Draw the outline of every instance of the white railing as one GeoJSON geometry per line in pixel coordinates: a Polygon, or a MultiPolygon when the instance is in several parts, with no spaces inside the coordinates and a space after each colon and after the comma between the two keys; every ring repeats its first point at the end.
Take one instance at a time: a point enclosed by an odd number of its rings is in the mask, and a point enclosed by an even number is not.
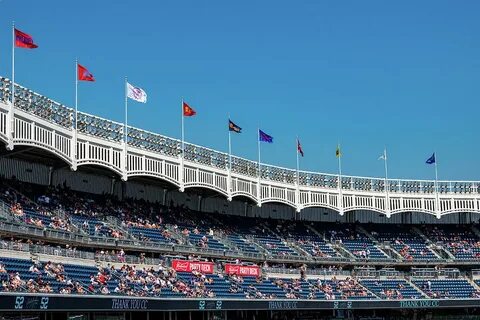
{"type": "Polygon", "coordinates": [[[125,180],[134,175],[149,175],[172,182],[182,190],[188,187],[202,187],[214,189],[231,199],[235,196],[248,196],[259,204],[276,201],[290,205],[299,210],[307,207],[320,206],[343,212],[353,210],[374,210],[388,215],[404,211],[421,211],[439,216],[455,212],[480,212],[480,181],[448,181],[389,179],[371,177],[343,176],[340,182],[338,174],[333,174],[299,171],[298,184],[296,170],[266,164],[262,164],[260,174],[258,163],[241,157],[231,156],[231,170],[229,170],[229,154],[185,142],[185,151],[182,155],[180,140],[132,127],[128,127],[127,146],[123,142],[124,124],[80,112],[75,120],[75,110],[16,84],[15,108],[11,108],[11,80],[0,77],[0,136],[11,150],[15,145],[30,145],[43,148],[56,154],[76,169],[76,165],[100,165],[117,172],[125,180]]]}

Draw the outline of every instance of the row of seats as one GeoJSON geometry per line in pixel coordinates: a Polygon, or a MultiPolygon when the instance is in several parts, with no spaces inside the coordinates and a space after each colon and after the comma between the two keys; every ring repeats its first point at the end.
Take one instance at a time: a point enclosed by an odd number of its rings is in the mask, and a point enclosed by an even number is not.
{"type": "MultiPolygon", "coordinates": [[[[217,274],[208,274],[206,279],[213,279],[212,283],[207,282],[205,287],[214,292],[216,297],[244,298],[253,292],[258,291],[264,296],[283,298],[287,297],[289,292],[295,292],[298,298],[331,299],[332,295],[337,299],[387,299],[452,298],[468,298],[477,297],[479,293],[475,287],[465,279],[413,279],[412,284],[402,279],[362,279],[358,281],[351,279],[319,279],[297,280],[277,278],[262,279],[260,280],[254,277],[245,277],[240,281],[236,281],[228,276],[217,274]],[[295,286],[291,285],[296,281],[295,286]]],[[[92,276],[96,276],[100,273],[98,267],[72,264],[64,264],[65,282],[60,282],[50,276],[43,270],[44,263],[39,266],[40,274],[34,274],[28,270],[33,263],[28,260],[5,257],[0,259],[0,263],[5,267],[7,273],[0,273],[0,280],[5,283],[11,273],[18,273],[23,280],[42,278],[49,283],[54,292],[58,292],[61,288],[66,286],[66,280],[80,283],[86,288],[90,285],[92,276]]],[[[113,293],[119,282],[118,270],[110,270],[111,278],[105,285],[113,293]]],[[[193,274],[185,272],[178,272],[176,278],[186,283],[192,284],[196,278],[193,274]]],[[[174,292],[168,288],[163,288],[159,296],[169,297],[174,296],[183,296],[182,293],[174,292]]],[[[140,287],[139,284],[131,283],[132,286],[140,287]]],[[[0,290],[5,290],[4,285],[0,290]]],[[[137,272],[142,273],[139,269],[137,272]]]]}

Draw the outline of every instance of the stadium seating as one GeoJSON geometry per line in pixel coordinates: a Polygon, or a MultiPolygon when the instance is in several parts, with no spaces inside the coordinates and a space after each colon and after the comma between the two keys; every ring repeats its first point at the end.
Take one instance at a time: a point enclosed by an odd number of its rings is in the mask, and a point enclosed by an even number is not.
{"type": "Polygon", "coordinates": [[[471,297],[476,290],[467,280],[463,279],[446,279],[440,280],[438,279],[418,280],[417,279],[412,281],[416,286],[423,290],[429,297],[434,298],[467,298],[471,297]]]}
{"type": "Polygon", "coordinates": [[[381,280],[363,279],[365,280],[359,280],[361,284],[377,296],[383,299],[408,299],[413,298],[417,299],[422,297],[422,293],[417,290],[406,281],[397,279],[381,280]]]}

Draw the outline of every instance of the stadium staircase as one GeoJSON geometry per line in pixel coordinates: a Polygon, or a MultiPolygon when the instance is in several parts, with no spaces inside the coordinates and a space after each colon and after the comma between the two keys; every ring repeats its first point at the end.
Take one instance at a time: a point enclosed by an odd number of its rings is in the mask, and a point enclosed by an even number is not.
{"type": "Polygon", "coordinates": [[[105,220],[106,223],[113,229],[120,230],[126,239],[135,240],[139,240],[125,228],[123,227],[121,222],[119,218],[111,215],[108,215],[105,220]]]}
{"type": "MultiPolygon", "coordinates": [[[[255,247],[256,251],[259,251],[255,254],[263,254],[261,253],[263,249],[264,248],[260,248],[253,243],[254,242],[249,242],[245,239],[245,243],[241,243],[243,244],[241,246],[238,242],[239,241],[238,237],[236,242],[234,241],[225,234],[221,232],[216,232],[215,235],[215,239],[220,243],[227,247],[229,251],[239,253],[243,255],[247,254],[248,256],[248,252],[245,251],[245,247],[247,243],[255,247]]],[[[263,252],[264,255],[266,255],[266,252],[263,252]]]]}
{"type": "Polygon", "coordinates": [[[339,253],[342,257],[350,259],[356,259],[355,255],[343,246],[340,240],[336,240],[333,244],[332,242],[332,248],[339,253]]]}
{"type": "MultiPolygon", "coordinates": [[[[54,215],[58,217],[63,220],[68,221],[69,219],[67,216],[67,215],[63,209],[61,209],[59,208],[52,211],[51,210],[52,216],[54,215]]],[[[73,223],[68,224],[71,226],[72,230],[72,232],[79,233],[88,236],[88,233],[87,233],[82,229],[73,223]]]]}
{"type": "MultiPolygon", "coordinates": [[[[293,252],[299,256],[309,256],[305,254],[303,250],[301,251],[300,251],[298,246],[292,246],[292,243],[287,241],[283,236],[271,229],[269,225],[267,223],[263,223],[262,226],[263,227],[280,240],[282,244],[283,245],[288,249],[293,251],[293,252]]],[[[258,244],[262,246],[263,246],[258,240],[257,243],[258,244]]],[[[273,255],[276,255],[271,252],[269,253],[273,255]]]]}
{"type": "Polygon", "coordinates": [[[357,231],[367,236],[372,242],[375,247],[387,257],[392,259],[396,259],[396,257],[394,257],[387,252],[384,248],[383,244],[380,243],[371,233],[366,230],[363,226],[357,225],[356,228],[357,231]]]}
{"type": "Polygon", "coordinates": [[[0,200],[0,219],[5,220],[10,222],[23,223],[23,221],[18,217],[11,213],[11,207],[7,203],[2,200],[0,200]]]}
{"type": "Polygon", "coordinates": [[[442,256],[440,252],[438,252],[434,246],[433,242],[417,227],[412,227],[412,231],[419,236],[425,241],[426,245],[427,248],[434,254],[436,258],[442,260],[446,258],[442,256]]]}
{"type": "Polygon", "coordinates": [[[446,248],[442,246],[435,244],[434,245],[434,250],[431,251],[438,251],[439,255],[444,259],[447,259],[452,261],[456,259],[454,255],[446,248]]]}
{"type": "Polygon", "coordinates": [[[190,241],[189,237],[182,234],[177,230],[175,230],[173,226],[170,224],[165,224],[165,228],[169,233],[172,236],[170,237],[178,242],[176,243],[185,244],[189,244],[190,242],[190,241]]]}
{"type": "Polygon", "coordinates": [[[471,278],[471,276],[465,276],[465,279],[478,291],[480,291],[480,287],[478,283],[471,278]]]}
{"type": "Polygon", "coordinates": [[[292,241],[285,241],[286,244],[290,247],[296,251],[301,255],[306,257],[307,258],[313,256],[305,250],[303,249],[294,242],[292,241]]]}
{"type": "Polygon", "coordinates": [[[428,298],[429,298],[427,294],[422,290],[412,281],[410,280],[412,279],[405,279],[406,282],[415,289],[423,296],[421,297],[428,298]]]}
{"type": "Polygon", "coordinates": [[[386,242],[382,242],[378,244],[379,247],[391,257],[396,260],[400,261],[404,259],[403,258],[399,252],[392,247],[390,242],[388,241],[386,242]]]}

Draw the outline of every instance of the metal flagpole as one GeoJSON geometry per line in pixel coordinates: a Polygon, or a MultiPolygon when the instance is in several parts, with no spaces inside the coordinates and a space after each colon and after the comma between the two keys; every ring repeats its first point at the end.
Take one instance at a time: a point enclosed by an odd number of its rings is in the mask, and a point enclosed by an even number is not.
{"type": "Polygon", "coordinates": [[[12,22],[12,109],[15,101],[15,24],[16,23],[12,22]]]}
{"type": "Polygon", "coordinates": [[[182,159],[184,155],[184,113],[183,109],[184,101],[182,97],[181,108],[181,139],[181,143],[182,159]]]}
{"type": "Polygon", "coordinates": [[[257,196],[258,206],[262,205],[261,204],[261,161],[261,155],[260,136],[260,130],[258,125],[257,134],[258,154],[258,179],[257,192],[257,196]]]}
{"type": "Polygon", "coordinates": [[[228,130],[228,150],[229,164],[229,168],[230,172],[232,168],[231,159],[231,152],[232,154],[231,147],[231,138],[230,121],[230,114],[228,114],[229,125],[228,130]]]}
{"type": "Polygon", "coordinates": [[[338,157],[338,163],[339,177],[338,181],[339,193],[339,198],[340,202],[339,204],[340,210],[340,214],[343,215],[343,204],[342,185],[342,172],[341,161],[342,153],[340,147],[340,143],[339,145],[338,143],[337,148],[339,152],[338,157]]]}
{"type": "MultiPolygon", "coordinates": [[[[297,212],[300,212],[300,196],[299,177],[299,155],[300,151],[299,150],[299,141],[298,136],[297,134],[296,143],[296,168],[296,187],[295,200],[297,208],[296,209],[297,212]]],[[[294,216],[296,221],[296,213],[294,216]]]]}
{"type": "MultiPolygon", "coordinates": [[[[342,174],[341,161],[342,151],[341,153],[340,145],[337,146],[339,147],[337,147],[339,151],[338,158],[337,156],[338,160],[338,164],[339,174],[339,179],[341,179],[342,174]]],[[[339,185],[340,187],[340,184],[339,185]]]]}
{"type": "Polygon", "coordinates": [[[9,149],[13,149],[13,132],[14,128],[13,121],[13,116],[15,100],[15,39],[15,23],[13,20],[12,25],[12,91],[12,95],[10,112],[8,122],[9,122],[7,128],[11,131],[7,133],[7,137],[9,138],[9,146],[8,144],[9,149]]]}
{"type": "Polygon", "coordinates": [[[438,158],[436,152],[434,152],[435,160],[434,164],[435,166],[435,196],[436,204],[437,218],[440,218],[439,213],[440,215],[440,209],[438,183],[438,179],[437,160],[438,158]]]}
{"type": "Polygon", "coordinates": [[[387,150],[385,146],[384,151],[384,157],[385,175],[385,181],[386,199],[386,210],[388,213],[390,209],[389,198],[389,188],[388,175],[387,154],[387,150]]]}
{"type": "Polygon", "coordinates": [[[78,59],[76,59],[75,62],[75,75],[76,73],[75,80],[75,130],[76,132],[78,128],[77,124],[78,114],[78,59]]]}
{"type": "Polygon", "coordinates": [[[185,154],[184,137],[184,100],[182,96],[181,103],[181,153],[180,166],[179,175],[180,191],[183,192],[184,190],[184,158],[185,154]]]}
{"type": "Polygon", "coordinates": [[[124,137],[125,147],[127,143],[128,131],[127,133],[128,127],[128,86],[127,77],[125,77],[125,116],[124,133],[124,137]]]}
{"type": "Polygon", "coordinates": [[[124,161],[125,161],[124,172],[124,179],[125,181],[127,176],[128,162],[127,148],[128,134],[128,83],[127,76],[125,76],[125,114],[124,135],[124,152],[125,156],[124,161]]]}
{"type": "Polygon", "coordinates": [[[228,127],[228,172],[227,170],[228,176],[228,200],[232,200],[232,180],[231,176],[232,164],[232,159],[231,152],[232,154],[231,147],[231,141],[230,118],[230,112],[228,115],[228,122],[229,120],[228,127]]]}
{"type": "Polygon", "coordinates": [[[74,123],[73,142],[73,148],[72,152],[73,162],[73,166],[74,170],[76,170],[78,157],[77,156],[77,146],[78,124],[78,59],[76,59],[75,62],[75,114],[74,118],[75,124],[74,123]]]}
{"type": "Polygon", "coordinates": [[[296,143],[296,167],[297,173],[296,171],[297,175],[297,187],[299,184],[299,147],[298,149],[299,141],[298,136],[297,134],[296,143]]]}
{"type": "Polygon", "coordinates": [[[259,175],[258,174],[260,180],[261,173],[260,175],[261,169],[261,154],[260,137],[260,130],[258,127],[258,135],[257,139],[258,149],[258,159],[259,175]]]}

